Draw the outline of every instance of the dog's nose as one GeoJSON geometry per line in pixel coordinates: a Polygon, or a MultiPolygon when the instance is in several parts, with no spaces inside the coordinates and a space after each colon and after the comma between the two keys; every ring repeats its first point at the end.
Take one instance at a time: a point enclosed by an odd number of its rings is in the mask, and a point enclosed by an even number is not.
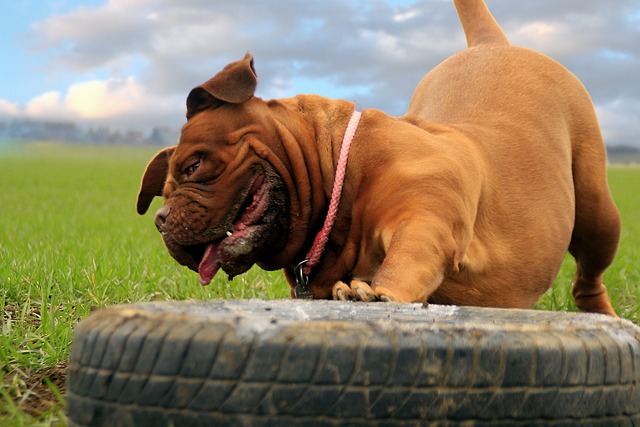
{"type": "Polygon", "coordinates": [[[163,205],[156,213],[155,224],[157,229],[162,233],[164,229],[167,217],[171,209],[170,207],[164,206],[163,205]]]}

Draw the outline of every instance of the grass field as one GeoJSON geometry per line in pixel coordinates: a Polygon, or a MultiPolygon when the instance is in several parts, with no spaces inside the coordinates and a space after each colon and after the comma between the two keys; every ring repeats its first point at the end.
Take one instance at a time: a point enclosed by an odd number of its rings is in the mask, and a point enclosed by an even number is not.
{"type": "MultiPolygon", "coordinates": [[[[288,296],[288,288],[279,272],[267,273],[254,269],[230,282],[220,274],[209,287],[200,287],[196,274],[178,265],[169,257],[153,224],[153,215],[137,216],[134,206],[140,177],[145,165],[155,150],[150,148],[78,146],[34,143],[30,144],[0,144],[0,296],[4,309],[0,347],[0,425],[64,425],[64,388],[65,366],[75,325],[95,308],[121,303],[158,300],[229,298],[279,298],[288,296]]],[[[614,306],[620,315],[636,322],[640,321],[640,269],[638,265],[640,242],[640,168],[612,168],[610,172],[610,184],[623,218],[623,236],[619,254],[606,279],[614,306]]],[[[570,284],[573,273],[572,259],[567,259],[554,287],[539,302],[536,308],[554,310],[575,310],[570,295],[570,284]]],[[[158,199],[149,211],[153,212],[161,205],[158,199]]]]}

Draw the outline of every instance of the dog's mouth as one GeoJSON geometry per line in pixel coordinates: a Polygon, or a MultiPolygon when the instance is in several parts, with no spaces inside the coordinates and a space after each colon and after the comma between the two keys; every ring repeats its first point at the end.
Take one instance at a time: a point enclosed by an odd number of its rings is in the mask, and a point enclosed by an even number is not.
{"type": "Polygon", "coordinates": [[[278,250],[285,240],[283,235],[286,228],[286,197],[282,186],[278,177],[272,175],[258,174],[248,192],[246,197],[239,207],[235,218],[222,236],[206,243],[179,247],[179,249],[189,254],[187,260],[178,258],[185,258],[173,256],[193,270],[199,272],[199,280],[202,285],[208,285],[220,269],[224,270],[228,275],[230,279],[246,271],[262,257],[278,250]]]}
{"type": "Polygon", "coordinates": [[[241,206],[238,215],[231,226],[226,232],[226,237],[206,244],[198,269],[201,285],[208,285],[217,272],[224,263],[227,267],[227,273],[231,276],[242,273],[236,268],[229,268],[231,264],[237,264],[234,259],[239,258],[251,251],[257,237],[266,225],[263,217],[269,204],[270,188],[270,183],[263,175],[259,175],[254,182],[245,201],[241,206]]]}

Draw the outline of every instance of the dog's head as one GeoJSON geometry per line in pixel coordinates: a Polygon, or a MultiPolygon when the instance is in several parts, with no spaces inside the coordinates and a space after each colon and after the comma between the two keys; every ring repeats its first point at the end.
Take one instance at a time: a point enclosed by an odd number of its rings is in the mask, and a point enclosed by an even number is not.
{"type": "Polygon", "coordinates": [[[297,191],[280,135],[270,112],[270,104],[253,96],[257,81],[251,55],[247,53],[244,59],[230,64],[210,80],[192,90],[187,99],[187,122],[184,126],[178,145],[161,151],[148,165],[143,178],[137,204],[138,213],[145,214],[155,196],[164,196],[164,205],[156,214],[156,224],[171,255],[180,263],[200,273],[200,282],[207,285],[221,267],[230,277],[243,273],[255,263],[266,269],[282,268],[281,262],[278,258],[289,244],[291,215],[300,215],[299,208],[292,205],[292,193],[297,191]]]}

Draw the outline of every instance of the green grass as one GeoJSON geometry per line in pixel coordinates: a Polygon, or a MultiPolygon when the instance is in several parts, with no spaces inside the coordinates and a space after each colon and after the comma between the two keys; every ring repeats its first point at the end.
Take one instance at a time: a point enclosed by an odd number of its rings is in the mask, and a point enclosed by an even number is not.
{"type": "MultiPolygon", "coordinates": [[[[74,326],[94,309],[114,304],[144,301],[225,298],[284,298],[290,290],[279,272],[268,273],[254,269],[230,282],[221,274],[207,287],[200,287],[196,274],[178,265],[170,258],[153,224],[152,214],[141,217],[135,213],[135,200],[141,175],[147,162],[156,150],[148,148],[47,144],[0,144],[0,299],[4,308],[0,346],[0,425],[65,425],[62,380],[54,381],[58,367],[67,360],[74,326]],[[40,408],[35,408],[34,401],[40,401],[40,408]]],[[[638,322],[640,318],[640,270],[637,264],[640,242],[640,169],[616,168],[610,170],[610,184],[623,217],[623,238],[618,257],[605,277],[614,306],[621,316],[638,322]]],[[[574,263],[568,257],[554,287],[542,297],[536,308],[554,310],[576,310],[569,293],[574,263]]],[[[161,204],[157,199],[149,211],[154,212],[161,204]]]]}
{"type": "MultiPolygon", "coordinates": [[[[609,171],[609,183],[614,199],[622,216],[622,228],[621,241],[617,256],[610,268],[606,271],[604,281],[607,286],[610,298],[615,309],[621,317],[640,323],[640,180],[640,168],[626,167],[611,167],[609,171]]],[[[571,284],[575,270],[575,261],[568,254],[552,288],[538,301],[536,308],[554,310],[577,311],[571,295],[571,284]]]]}

